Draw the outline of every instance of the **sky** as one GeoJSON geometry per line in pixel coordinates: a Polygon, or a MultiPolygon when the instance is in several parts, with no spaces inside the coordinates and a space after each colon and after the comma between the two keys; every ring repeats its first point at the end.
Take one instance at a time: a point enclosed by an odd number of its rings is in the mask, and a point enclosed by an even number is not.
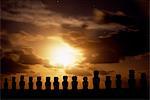
{"type": "MultiPolygon", "coordinates": [[[[58,76],[61,82],[62,80],[62,76],[66,75],[70,77],[74,75],[78,76],[79,84],[79,88],[81,88],[82,76],[88,76],[90,82],[88,87],[92,88],[92,77],[94,69],[100,71],[100,78],[102,79],[101,86],[104,89],[104,81],[106,75],[111,75],[113,81],[117,73],[121,74],[124,81],[124,86],[126,86],[126,82],[128,77],[128,69],[135,69],[138,79],[141,72],[149,73],[149,31],[148,27],[149,21],[148,0],[1,0],[0,4],[1,6],[1,15],[0,19],[1,25],[0,36],[1,44],[0,48],[1,68],[2,83],[3,78],[8,77],[9,81],[11,81],[11,76],[16,76],[18,80],[20,75],[26,75],[26,81],[28,81],[27,76],[33,76],[36,82],[36,76],[41,75],[44,83],[44,76],[51,76],[52,82],[54,76],[58,76]],[[76,56],[76,60],[79,59],[78,64],[73,67],[66,67],[66,68],[50,65],[51,58],[51,50],[53,50],[52,53],[55,54],[53,49],[55,46],[66,47],[72,48],[78,52],[76,56]]],[[[69,80],[71,83],[71,78],[69,80]]]]}

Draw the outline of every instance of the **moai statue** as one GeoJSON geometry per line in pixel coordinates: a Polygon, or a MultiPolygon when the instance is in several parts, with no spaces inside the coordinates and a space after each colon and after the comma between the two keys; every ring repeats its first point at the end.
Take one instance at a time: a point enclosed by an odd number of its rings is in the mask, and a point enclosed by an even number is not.
{"type": "Polygon", "coordinates": [[[105,85],[106,89],[111,89],[111,81],[110,76],[106,76],[106,78],[105,85]]]}
{"type": "Polygon", "coordinates": [[[29,81],[28,86],[29,84],[29,90],[33,90],[33,77],[29,77],[29,81]]]}
{"type": "Polygon", "coordinates": [[[5,78],[4,83],[4,90],[6,90],[7,92],[8,88],[8,82],[7,78],[5,78]]]}
{"type": "Polygon", "coordinates": [[[83,83],[82,81],[83,87],[84,90],[88,90],[88,78],[87,77],[83,77],[83,83]]]}
{"type": "Polygon", "coordinates": [[[116,77],[116,87],[117,89],[121,89],[122,85],[121,75],[119,74],[117,74],[116,77]]]}
{"type": "Polygon", "coordinates": [[[51,88],[51,86],[50,77],[46,77],[46,81],[45,84],[46,90],[50,90],[51,88]]]}
{"type": "Polygon", "coordinates": [[[4,95],[7,96],[8,94],[8,81],[6,77],[4,80],[4,95]]]}
{"type": "Polygon", "coordinates": [[[73,76],[72,79],[72,90],[77,90],[77,86],[78,84],[77,80],[77,76],[73,76]]]}
{"type": "Polygon", "coordinates": [[[147,82],[146,73],[141,73],[141,77],[140,82],[141,88],[142,90],[146,90],[147,88],[147,82]]]}
{"type": "Polygon", "coordinates": [[[59,86],[58,77],[54,77],[54,83],[53,81],[54,90],[59,90],[59,86]]]}
{"type": "Polygon", "coordinates": [[[36,87],[37,85],[37,90],[42,90],[42,85],[41,76],[38,76],[37,78],[36,87]]]}
{"type": "Polygon", "coordinates": [[[128,87],[131,89],[135,89],[135,84],[136,86],[135,82],[136,84],[135,75],[135,71],[133,70],[129,70],[129,76],[128,83],[128,87]]]}
{"type": "Polygon", "coordinates": [[[99,71],[94,71],[93,84],[93,88],[96,90],[100,89],[99,88],[100,79],[99,76],[99,71]]]}
{"type": "Polygon", "coordinates": [[[22,74],[20,77],[20,80],[19,84],[20,90],[24,90],[25,85],[24,76],[22,74]]]}
{"type": "Polygon", "coordinates": [[[16,89],[16,77],[12,77],[12,90],[15,91],[16,89]]]}
{"type": "Polygon", "coordinates": [[[68,88],[68,80],[67,82],[68,76],[63,76],[63,83],[62,81],[63,90],[67,90],[68,88]]]}

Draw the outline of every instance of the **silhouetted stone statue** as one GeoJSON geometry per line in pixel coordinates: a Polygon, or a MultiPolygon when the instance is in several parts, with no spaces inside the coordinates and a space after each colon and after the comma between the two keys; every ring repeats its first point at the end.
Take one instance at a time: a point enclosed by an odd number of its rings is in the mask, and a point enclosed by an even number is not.
{"type": "Polygon", "coordinates": [[[88,78],[87,77],[83,77],[83,83],[82,81],[83,87],[84,90],[88,90],[88,78]]]}
{"type": "Polygon", "coordinates": [[[4,96],[7,96],[8,94],[8,82],[7,78],[5,78],[4,83],[4,96]]]}
{"type": "Polygon", "coordinates": [[[117,74],[116,77],[116,87],[117,89],[121,89],[122,85],[121,75],[119,74],[117,74]]]}
{"type": "Polygon", "coordinates": [[[67,90],[68,88],[68,80],[67,82],[68,76],[63,76],[63,83],[62,81],[63,90],[67,90]]]}
{"type": "Polygon", "coordinates": [[[8,89],[8,82],[7,78],[5,78],[4,83],[4,90],[7,91],[8,89]]]}
{"type": "Polygon", "coordinates": [[[129,74],[128,85],[129,89],[135,89],[135,84],[136,86],[135,82],[136,84],[135,75],[135,71],[133,70],[129,70],[129,74]]]}
{"type": "Polygon", "coordinates": [[[15,91],[16,89],[16,77],[12,77],[12,90],[15,91]]]}
{"type": "Polygon", "coordinates": [[[16,94],[16,77],[12,77],[12,82],[11,86],[12,84],[11,96],[15,96],[16,94]]]}
{"type": "Polygon", "coordinates": [[[99,88],[100,79],[99,76],[99,71],[94,71],[93,86],[95,90],[98,90],[99,88]]]}
{"type": "Polygon", "coordinates": [[[37,85],[37,90],[42,90],[42,85],[41,76],[38,76],[37,78],[36,87],[37,85]]]}
{"type": "Polygon", "coordinates": [[[146,73],[141,73],[141,77],[140,82],[141,88],[142,90],[146,90],[147,88],[147,82],[146,73]]]}
{"type": "Polygon", "coordinates": [[[18,95],[21,96],[25,95],[24,94],[24,89],[25,85],[24,76],[22,74],[20,77],[19,86],[20,90],[18,95]]]}
{"type": "Polygon", "coordinates": [[[29,84],[29,90],[32,91],[33,89],[33,77],[29,77],[29,81],[28,86],[29,84]]]}
{"type": "Polygon", "coordinates": [[[131,79],[135,79],[135,71],[133,70],[129,70],[129,78],[131,79]]]}
{"type": "Polygon", "coordinates": [[[106,89],[111,89],[111,81],[110,76],[106,76],[106,78],[105,85],[106,89]]]}
{"type": "Polygon", "coordinates": [[[51,90],[51,86],[50,77],[46,77],[46,81],[45,84],[46,90],[51,90]]]}
{"type": "Polygon", "coordinates": [[[77,90],[77,86],[78,84],[77,80],[77,76],[73,76],[72,79],[72,90],[77,90]]]}
{"type": "Polygon", "coordinates": [[[22,74],[20,77],[20,80],[19,84],[20,90],[24,90],[25,85],[24,76],[22,74]]]}
{"type": "Polygon", "coordinates": [[[58,77],[54,77],[54,83],[53,81],[54,90],[59,90],[59,86],[58,77]]]}
{"type": "MultiPolygon", "coordinates": [[[[112,84],[111,80],[111,76],[106,76],[105,84],[106,88],[107,89],[103,91],[95,90],[87,90],[88,88],[88,77],[83,77],[82,86],[83,84],[83,91],[77,90],[78,83],[77,80],[77,76],[73,76],[72,79],[72,91],[59,91],[59,84],[58,77],[54,77],[54,83],[53,81],[54,91],[37,91],[42,89],[42,86],[41,77],[37,77],[37,83],[36,81],[37,90],[35,91],[24,92],[16,90],[16,77],[12,77],[11,88],[13,90],[9,91],[8,88],[8,83],[9,83],[7,78],[4,79],[4,92],[3,89],[0,91],[2,94],[1,93],[2,97],[18,97],[22,96],[24,99],[25,95],[27,97],[36,97],[34,98],[43,97],[61,97],[65,96],[76,97],[76,96],[81,97],[102,97],[113,97],[123,97],[132,98],[132,97],[148,99],[149,95],[148,86],[149,88],[148,80],[146,76],[146,73],[141,73],[140,83],[141,87],[141,91],[136,91],[135,82],[136,84],[135,75],[135,71],[133,70],[129,70],[129,78],[128,82],[129,86],[129,89],[123,89],[125,88],[120,89],[121,87],[122,80],[121,79],[121,75],[119,74],[116,75],[116,88],[118,89],[111,89],[111,84],[112,84]],[[5,90],[8,90],[8,92],[5,92],[5,90]],[[87,91],[84,91],[85,90],[87,91]]],[[[98,71],[94,71],[93,83],[94,89],[99,89],[99,81],[100,83],[99,73],[98,71]]],[[[67,90],[68,86],[68,80],[67,82],[68,77],[67,76],[63,76],[63,83],[62,81],[63,90],[67,90]]],[[[19,84],[20,90],[24,90],[25,85],[24,76],[22,76],[21,75],[19,84]]],[[[46,89],[50,89],[51,87],[50,77],[46,77],[46,81],[45,83],[46,89]]],[[[33,90],[33,77],[29,77],[29,81],[28,86],[29,84],[29,90],[33,90]]]]}

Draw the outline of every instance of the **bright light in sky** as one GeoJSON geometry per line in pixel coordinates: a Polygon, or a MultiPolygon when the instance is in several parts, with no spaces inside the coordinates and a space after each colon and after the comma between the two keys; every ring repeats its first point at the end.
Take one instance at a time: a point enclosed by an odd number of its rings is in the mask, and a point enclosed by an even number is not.
{"type": "Polygon", "coordinates": [[[78,49],[72,47],[68,44],[63,41],[58,40],[61,41],[56,44],[52,46],[54,47],[51,48],[49,61],[51,65],[55,66],[58,67],[56,66],[61,66],[67,68],[73,67],[77,65],[81,62],[83,61],[83,56],[82,52],[78,49]]]}

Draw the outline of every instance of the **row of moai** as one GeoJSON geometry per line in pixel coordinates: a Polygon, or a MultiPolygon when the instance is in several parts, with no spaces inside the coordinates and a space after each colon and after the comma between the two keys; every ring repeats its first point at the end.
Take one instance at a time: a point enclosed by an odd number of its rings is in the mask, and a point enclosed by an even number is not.
{"type": "MultiPolygon", "coordinates": [[[[133,70],[129,70],[129,74],[128,85],[129,89],[135,89],[136,83],[135,75],[135,71],[133,70]]],[[[93,84],[93,89],[96,90],[100,89],[99,85],[100,83],[99,71],[94,71],[93,84]]],[[[141,73],[141,77],[140,81],[141,89],[146,89],[147,87],[147,82],[146,73],[141,73]]],[[[121,76],[120,74],[116,74],[116,89],[121,89],[122,87],[122,83],[121,76]]],[[[77,87],[78,85],[77,76],[73,76],[72,79],[72,90],[76,90],[78,89],[77,87]]],[[[112,81],[110,76],[106,76],[105,85],[106,89],[111,89],[111,87],[112,81]]],[[[63,90],[68,90],[68,76],[63,76],[63,83],[62,81],[63,90]]],[[[21,75],[19,84],[20,90],[24,90],[25,89],[25,85],[24,76],[22,76],[21,75]]],[[[40,75],[39,77],[38,75],[36,84],[37,90],[42,90],[42,83],[40,75]]],[[[46,77],[45,88],[47,90],[51,90],[51,86],[50,77],[46,77]]],[[[83,83],[82,81],[83,89],[83,90],[87,90],[88,88],[88,79],[87,77],[83,77],[83,83]]],[[[59,84],[60,84],[58,80],[58,77],[54,77],[54,83],[53,81],[54,90],[59,90],[59,84]]],[[[33,77],[29,77],[29,81],[28,86],[29,86],[29,90],[33,90],[33,77]]],[[[16,90],[16,78],[14,77],[12,77],[12,90],[16,90]]],[[[7,78],[5,78],[4,85],[4,90],[7,90],[8,88],[8,83],[7,78]]]]}

